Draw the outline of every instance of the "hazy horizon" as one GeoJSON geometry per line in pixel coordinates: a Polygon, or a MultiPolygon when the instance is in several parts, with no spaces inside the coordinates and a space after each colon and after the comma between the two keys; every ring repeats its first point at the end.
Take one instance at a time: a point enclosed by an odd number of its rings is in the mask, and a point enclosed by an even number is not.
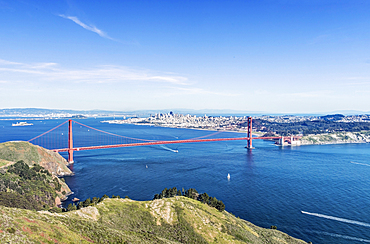
{"type": "MultiPolygon", "coordinates": [[[[303,111],[299,113],[279,113],[260,111],[249,111],[226,109],[198,109],[200,110],[181,108],[167,109],[127,110],[113,110],[91,109],[87,110],[67,109],[40,108],[0,108],[0,114],[5,112],[3,111],[5,110],[48,110],[44,112],[48,112],[51,111],[55,112],[59,111],[61,112],[78,113],[84,112],[89,113],[97,112],[130,114],[131,113],[152,114],[159,113],[168,113],[170,112],[182,114],[187,113],[197,115],[203,114],[214,115],[221,115],[225,116],[230,115],[234,115],[259,116],[263,115],[278,116],[286,115],[301,116],[318,116],[338,114],[349,115],[353,115],[370,114],[370,111],[344,110],[331,111],[312,113],[306,113],[303,111]]],[[[37,111],[33,112],[37,115],[37,111]]]]}

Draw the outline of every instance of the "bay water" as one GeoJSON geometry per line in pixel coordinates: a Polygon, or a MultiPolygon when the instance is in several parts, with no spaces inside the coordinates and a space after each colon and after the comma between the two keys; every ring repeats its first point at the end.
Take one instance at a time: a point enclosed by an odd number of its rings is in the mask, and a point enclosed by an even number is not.
{"type": "MultiPolygon", "coordinates": [[[[294,147],[277,147],[271,141],[253,140],[254,150],[245,149],[246,141],[194,143],[80,151],[74,153],[74,163],[71,167],[75,175],[64,178],[74,193],[63,205],[68,205],[74,197],[84,200],[88,198],[114,195],[127,196],[134,200],[151,200],[156,193],[160,193],[164,188],[195,188],[201,193],[205,192],[223,201],[228,212],[262,227],[268,228],[272,225],[294,237],[315,243],[370,243],[370,144],[315,145],[294,147]]],[[[112,133],[137,138],[153,140],[167,140],[186,139],[204,136],[214,132],[209,131],[155,127],[145,125],[113,124],[101,123],[102,118],[77,120],[82,123],[112,133]]],[[[12,140],[28,140],[66,121],[61,119],[49,120],[0,120],[0,142],[12,140]],[[18,121],[29,121],[34,126],[15,127],[10,125],[18,121]]],[[[245,137],[242,133],[227,132],[216,135],[220,137],[245,137]]],[[[78,144],[78,135],[73,140],[78,144]]]]}

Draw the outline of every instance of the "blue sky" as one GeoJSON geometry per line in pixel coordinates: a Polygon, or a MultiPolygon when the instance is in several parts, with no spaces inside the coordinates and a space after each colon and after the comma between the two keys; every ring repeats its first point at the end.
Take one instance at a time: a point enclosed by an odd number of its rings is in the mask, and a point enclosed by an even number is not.
{"type": "Polygon", "coordinates": [[[273,113],[311,113],[344,110],[370,111],[370,1],[364,0],[333,1],[327,0],[195,1],[139,1],[90,1],[56,0],[50,1],[0,0],[0,108],[35,107],[39,108],[128,110],[151,109],[227,109],[273,113]]]}

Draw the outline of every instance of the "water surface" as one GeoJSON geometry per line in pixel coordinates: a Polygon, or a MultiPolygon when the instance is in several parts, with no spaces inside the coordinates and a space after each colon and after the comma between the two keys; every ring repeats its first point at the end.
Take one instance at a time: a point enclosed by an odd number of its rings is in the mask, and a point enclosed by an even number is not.
{"type": "MultiPolygon", "coordinates": [[[[149,200],[165,188],[195,188],[200,192],[205,192],[222,200],[226,206],[226,210],[259,226],[268,228],[272,225],[276,225],[278,229],[298,238],[315,243],[370,243],[370,144],[318,145],[280,148],[267,141],[256,141],[252,143],[256,148],[251,151],[246,150],[244,141],[196,143],[97,150],[75,152],[74,156],[75,164],[71,167],[76,176],[66,177],[66,181],[74,193],[70,198],[76,197],[82,200],[96,196],[100,197],[105,194],[127,196],[135,200],[149,200]],[[229,173],[231,178],[227,179],[229,173]]],[[[158,140],[188,139],[213,133],[206,131],[153,127],[149,126],[101,124],[99,119],[86,119],[79,122],[110,132],[133,137],[158,140]]],[[[12,121],[0,121],[0,142],[10,140],[27,140],[63,122],[64,120],[33,121],[34,126],[24,127],[11,127],[12,121]]],[[[246,134],[226,133],[218,136],[229,137],[242,137],[246,134]]]]}

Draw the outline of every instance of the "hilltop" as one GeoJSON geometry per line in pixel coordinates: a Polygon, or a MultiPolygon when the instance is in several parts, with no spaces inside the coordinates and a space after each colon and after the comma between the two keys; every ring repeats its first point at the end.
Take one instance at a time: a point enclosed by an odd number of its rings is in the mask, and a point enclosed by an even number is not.
{"type": "Polygon", "coordinates": [[[304,241],[293,238],[286,234],[277,230],[260,228],[225,211],[221,212],[214,208],[195,200],[181,196],[159,199],[151,201],[135,201],[128,199],[113,199],[107,198],[98,204],[77,210],[64,213],[52,213],[45,211],[38,212],[14,208],[0,207],[3,216],[0,220],[0,238],[6,242],[23,243],[44,243],[48,242],[59,243],[166,243],[170,244],[181,243],[286,243],[305,243],[304,241]]]}
{"type": "Polygon", "coordinates": [[[28,142],[22,141],[8,141],[10,142],[0,143],[0,165],[5,163],[10,164],[14,163],[18,161],[23,160],[27,165],[32,166],[36,164],[41,166],[48,170],[52,174],[59,176],[73,175],[72,174],[71,170],[67,167],[68,163],[60,154],[32,144],[28,142]]]}

